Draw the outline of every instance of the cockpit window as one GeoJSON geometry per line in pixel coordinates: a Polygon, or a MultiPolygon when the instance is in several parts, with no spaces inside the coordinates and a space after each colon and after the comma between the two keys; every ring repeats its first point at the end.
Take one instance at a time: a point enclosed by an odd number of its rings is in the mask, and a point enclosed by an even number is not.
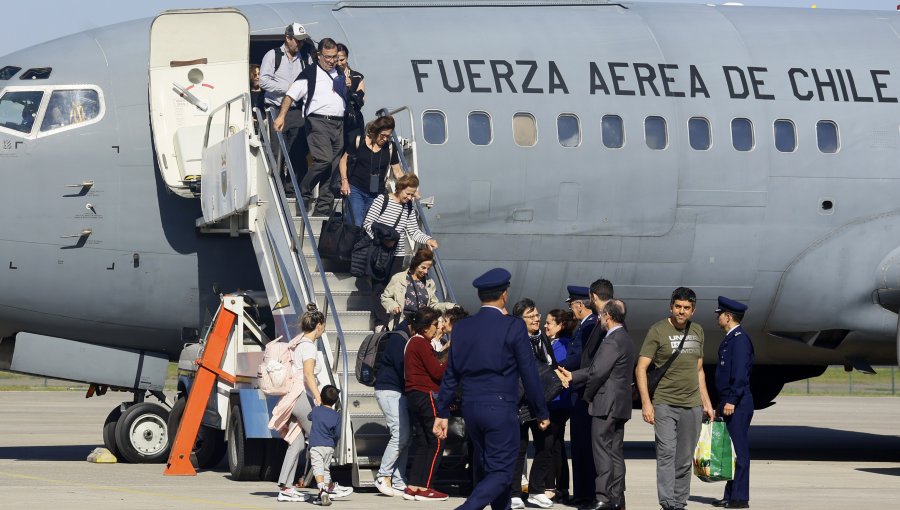
{"type": "Polygon", "coordinates": [[[89,89],[77,89],[73,90],[56,90],[52,92],[41,126],[41,132],[52,130],[89,121],[97,117],[100,111],[100,104],[97,91],[89,89]]]}
{"type": "Polygon", "coordinates": [[[9,80],[22,69],[20,67],[12,66],[4,66],[0,71],[0,80],[9,80]]]}
{"type": "Polygon", "coordinates": [[[0,127],[11,129],[26,134],[31,132],[44,93],[40,91],[8,91],[0,99],[0,127]]]}
{"type": "Polygon", "coordinates": [[[48,79],[53,69],[49,67],[42,67],[40,68],[31,68],[21,75],[20,80],[29,80],[48,79]]]}

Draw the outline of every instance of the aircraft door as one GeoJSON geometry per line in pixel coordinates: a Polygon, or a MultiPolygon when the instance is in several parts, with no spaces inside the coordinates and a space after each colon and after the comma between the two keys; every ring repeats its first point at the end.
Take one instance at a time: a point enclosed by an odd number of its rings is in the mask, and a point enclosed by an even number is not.
{"type": "MultiPolygon", "coordinates": [[[[208,115],[239,95],[249,93],[248,63],[249,59],[249,22],[237,9],[219,9],[176,10],[164,12],[153,21],[150,35],[149,88],[151,124],[158,163],[164,180],[171,190],[182,197],[195,197],[200,178],[208,115]]],[[[242,122],[244,115],[231,115],[229,120],[242,122]]],[[[228,126],[234,133],[242,130],[247,126],[228,126]]],[[[213,126],[213,132],[222,132],[225,125],[213,126]]],[[[213,122],[221,122],[224,116],[214,116],[213,122]]]]}

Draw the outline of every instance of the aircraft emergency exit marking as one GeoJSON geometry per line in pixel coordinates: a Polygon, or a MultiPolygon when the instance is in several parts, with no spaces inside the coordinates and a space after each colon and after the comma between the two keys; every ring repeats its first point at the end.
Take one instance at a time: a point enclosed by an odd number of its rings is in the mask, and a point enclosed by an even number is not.
{"type": "MultiPolygon", "coordinates": [[[[666,63],[620,62],[588,62],[585,77],[577,83],[586,83],[588,94],[596,95],[710,98],[715,95],[737,99],[776,100],[774,83],[780,81],[788,85],[791,92],[789,97],[799,101],[877,103],[897,103],[898,99],[892,89],[900,94],[900,85],[891,83],[891,71],[884,69],[809,68],[793,67],[782,72],[770,71],[767,67],[724,65],[701,70],[699,66],[666,63]],[[711,91],[704,76],[714,75],[724,78],[725,89],[711,91]]],[[[540,62],[532,60],[449,60],[415,59],[410,61],[418,93],[424,93],[427,85],[431,93],[437,86],[451,93],[570,94],[570,86],[560,65],[553,61],[540,62]]]]}

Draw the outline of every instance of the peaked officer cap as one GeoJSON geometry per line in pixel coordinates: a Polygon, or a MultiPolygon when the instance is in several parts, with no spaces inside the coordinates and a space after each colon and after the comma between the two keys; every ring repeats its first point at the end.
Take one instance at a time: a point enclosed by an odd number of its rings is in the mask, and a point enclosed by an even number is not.
{"type": "Polygon", "coordinates": [[[576,286],[568,285],[567,289],[569,296],[566,302],[569,302],[577,300],[589,300],[589,288],[582,286],[576,286]]]}
{"type": "Polygon", "coordinates": [[[732,312],[741,314],[745,313],[749,306],[723,296],[718,296],[718,307],[715,311],[716,313],[727,312],[732,312]]]}
{"type": "Polygon", "coordinates": [[[481,275],[472,282],[473,286],[479,290],[504,290],[509,287],[511,276],[510,272],[502,268],[494,268],[481,275]]]}

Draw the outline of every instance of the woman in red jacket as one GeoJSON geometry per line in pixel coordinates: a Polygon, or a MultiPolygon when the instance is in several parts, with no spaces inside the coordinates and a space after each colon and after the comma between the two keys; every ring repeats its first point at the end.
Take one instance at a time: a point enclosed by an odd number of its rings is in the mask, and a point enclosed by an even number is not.
{"type": "Polygon", "coordinates": [[[441,314],[428,306],[420,308],[413,316],[411,326],[414,336],[409,340],[404,357],[405,385],[405,393],[416,434],[416,449],[411,471],[408,476],[407,487],[403,495],[404,499],[420,501],[443,501],[449,496],[430,487],[440,463],[445,444],[431,432],[436,416],[436,396],[446,367],[439,362],[430,341],[441,331],[441,314]]]}

